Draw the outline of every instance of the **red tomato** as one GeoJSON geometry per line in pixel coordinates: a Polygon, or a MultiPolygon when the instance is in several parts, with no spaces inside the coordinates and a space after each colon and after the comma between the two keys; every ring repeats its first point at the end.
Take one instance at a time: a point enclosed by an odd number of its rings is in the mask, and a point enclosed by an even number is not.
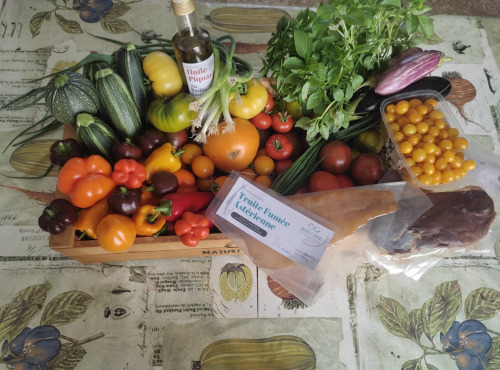
{"type": "Polygon", "coordinates": [[[273,98],[271,94],[271,93],[268,92],[268,99],[263,111],[263,112],[268,113],[269,113],[273,110],[275,103],[273,98]]]}
{"type": "Polygon", "coordinates": [[[296,160],[304,151],[304,141],[294,129],[290,131],[282,134],[292,143],[293,149],[291,156],[289,158],[293,160],[296,160]]]}
{"type": "Polygon", "coordinates": [[[300,188],[296,190],[294,194],[303,194],[308,193],[310,192],[308,186],[304,186],[300,187],[300,188]]]}
{"type": "Polygon", "coordinates": [[[284,135],[280,134],[275,134],[270,136],[266,143],[265,148],[266,155],[273,159],[278,160],[287,159],[291,154],[293,150],[293,146],[284,135]]]}
{"type": "Polygon", "coordinates": [[[275,161],[275,165],[274,170],[276,174],[277,175],[278,175],[286,171],[293,163],[294,162],[290,159],[282,159],[284,160],[279,160],[275,161]]]}
{"type": "Polygon", "coordinates": [[[350,168],[352,156],[350,148],[346,144],[341,141],[336,140],[326,143],[322,148],[319,155],[320,160],[321,160],[319,164],[321,168],[333,174],[339,174],[344,173],[350,168]]]}
{"type": "Polygon", "coordinates": [[[263,112],[261,112],[254,116],[251,120],[251,121],[257,129],[261,130],[265,130],[271,127],[272,123],[272,117],[267,114],[263,112]]]}
{"type": "Polygon", "coordinates": [[[338,181],[339,181],[341,188],[354,187],[355,185],[353,182],[347,175],[343,174],[340,174],[336,175],[338,181]]]}
{"type": "Polygon", "coordinates": [[[276,132],[281,133],[285,133],[289,131],[293,128],[293,124],[294,125],[292,116],[285,111],[286,112],[278,112],[273,114],[272,117],[272,127],[276,132]]]}
{"type": "Polygon", "coordinates": [[[319,170],[321,171],[316,171],[310,176],[308,187],[311,192],[317,192],[321,191],[332,190],[341,188],[340,184],[336,176],[328,172],[319,170]]]}
{"type": "Polygon", "coordinates": [[[375,154],[369,153],[360,153],[353,162],[351,166],[351,176],[355,183],[362,185],[369,185],[374,184],[379,182],[383,175],[383,165],[381,160],[379,156],[375,154]]]}

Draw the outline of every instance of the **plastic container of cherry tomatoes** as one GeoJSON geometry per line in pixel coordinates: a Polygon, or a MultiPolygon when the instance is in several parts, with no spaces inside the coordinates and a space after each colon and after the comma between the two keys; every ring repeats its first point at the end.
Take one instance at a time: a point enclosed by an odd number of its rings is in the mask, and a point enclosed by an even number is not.
{"type": "Polygon", "coordinates": [[[380,109],[383,121],[382,133],[394,167],[404,180],[413,182],[422,189],[433,191],[448,191],[472,185],[482,186],[486,190],[500,198],[500,184],[498,180],[500,173],[500,160],[494,153],[490,153],[471,140],[467,138],[456,117],[451,110],[449,104],[439,92],[431,90],[422,90],[413,92],[404,93],[389,97],[382,102],[380,109]],[[439,146],[443,140],[450,140],[454,146],[449,149],[449,143],[442,144],[441,155],[434,155],[434,173],[429,165],[423,166],[427,162],[432,162],[432,147],[422,147],[425,143],[430,141],[425,135],[433,136],[437,131],[430,132],[430,127],[436,127],[439,131],[435,145],[439,146]],[[410,103],[413,99],[417,99],[424,103],[432,98],[436,105],[431,108],[427,106],[428,113],[424,114],[426,108],[420,108],[416,116],[404,112],[404,102],[397,106],[398,102],[405,101],[410,103]],[[442,113],[442,119],[446,124],[445,130],[452,135],[448,138],[441,132],[442,122],[436,123],[439,119],[439,113],[432,114],[434,110],[442,113]],[[461,165],[448,160],[455,157],[449,153],[443,157],[444,152],[448,150],[456,156],[463,156],[461,165]],[[443,162],[436,162],[440,156],[448,165],[446,169],[440,170],[441,180],[437,181],[438,175],[436,175],[438,168],[442,168],[443,162]],[[456,146],[454,137],[464,138],[468,144],[466,149],[460,148],[464,141],[458,141],[456,146]],[[408,141],[412,146],[412,151],[408,153],[408,145],[400,145],[404,141],[408,141]],[[425,132],[425,124],[418,126],[419,123],[429,119],[427,132],[425,132]],[[465,169],[474,162],[475,168],[464,172],[461,168],[465,169]],[[420,133],[420,141],[416,142],[416,138],[411,136],[414,129],[416,137],[420,133]],[[396,107],[395,115],[388,114],[388,105],[390,111],[396,107]],[[421,151],[416,152],[415,149],[424,149],[425,157],[421,151]],[[454,181],[446,181],[453,176],[450,175],[455,174],[454,181]],[[462,171],[462,176],[457,178],[458,171],[462,171]],[[406,117],[407,121],[399,121],[402,117],[406,117]],[[461,154],[455,154],[459,146],[461,154]],[[408,123],[413,124],[414,127],[409,126],[405,128],[408,123]],[[420,122],[418,118],[419,113],[422,117],[420,122]],[[403,133],[403,140],[399,132],[403,133]],[[472,159],[473,162],[464,162],[472,159]],[[420,142],[424,143],[418,148],[420,142]],[[421,177],[422,173],[428,175],[421,177]],[[394,125],[399,125],[399,130],[394,125]],[[401,151],[406,149],[406,154],[401,151]],[[431,115],[436,119],[430,119],[431,115]],[[456,171],[450,173],[444,171],[456,171]],[[412,166],[421,167],[416,169],[412,166]]]}

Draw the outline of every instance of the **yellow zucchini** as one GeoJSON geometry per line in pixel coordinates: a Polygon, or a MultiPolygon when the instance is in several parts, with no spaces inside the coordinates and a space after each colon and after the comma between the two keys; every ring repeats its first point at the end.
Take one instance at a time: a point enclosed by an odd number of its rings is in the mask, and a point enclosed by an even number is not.
{"type": "Polygon", "coordinates": [[[233,6],[216,8],[206,17],[211,25],[217,30],[229,33],[266,33],[275,32],[277,23],[283,16],[290,20],[290,16],[286,11],[276,8],[257,8],[233,6]]]}
{"type": "MultiPolygon", "coordinates": [[[[48,139],[41,139],[39,140],[31,140],[16,148],[10,157],[9,162],[12,168],[16,170],[32,176],[41,176],[45,174],[51,165],[50,158],[50,148],[56,140],[48,139]]],[[[45,175],[54,177],[57,176],[59,168],[55,166],[45,175]]]]}
{"type": "Polygon", "coordinates": [[[276,370],[314,370],[316,367],[316,358],[313,349],[300,337],[288,335],[281,335],[272,337],[257,339],[244,339],[234,338],[219,340],[210,344],[202,351],[199,361],[192,361],[192,370],[253,370],[257,369],[276,370]]]}

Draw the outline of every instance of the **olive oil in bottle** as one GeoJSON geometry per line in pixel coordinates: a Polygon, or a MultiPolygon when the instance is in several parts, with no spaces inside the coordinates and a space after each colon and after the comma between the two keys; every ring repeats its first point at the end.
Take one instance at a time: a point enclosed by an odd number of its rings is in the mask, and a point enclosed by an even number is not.
{"type": "Polygon", "coordinates": [[[172,0],[172,7],[177,20],[177,25],[178,31],[173,37],[172,42],[177,62],[184,82],[191,94],[198,98],[210,87],[213,79],[214,63],[211,40],[209,33],[205,30],[199,27],[196,18],[194,4],[193,0],[172,0]]]}

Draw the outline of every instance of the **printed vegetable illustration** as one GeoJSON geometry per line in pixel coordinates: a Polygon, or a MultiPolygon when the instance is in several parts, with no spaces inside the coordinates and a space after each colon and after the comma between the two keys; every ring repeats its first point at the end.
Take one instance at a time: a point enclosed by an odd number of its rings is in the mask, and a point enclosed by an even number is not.
{"type": "Polygon", "coordinates": [[[272,278],[269,276],[267,276],[267,283],[269,288],[274,295],[282,299],[282,304],[285,309],[290,310],[300,308],[304,308],[307,306],[290,292],[272,278]]]}
{"type": "Polygon", "coordinates": [[[245,264],[229,263],[222,268],[219,280],[219,287],[223,298],[227,301],[234,299],[235,303],[238,299],[242,302],[248,298],[251,292],[253,285],[253,279],[251,271],[245,264]]]}
{"type": "Polygon", "coordinates": [[[449,355],[455,362],[459,370],[470,369],[496,369],[500,363],[500,334],[497,328],[488,328],[484,322],[496,316],[499,311],[500,291],[484,287],[471,291],[463,304],[466,320],[460,322],[456,320],[462,304],[462,293],[457,281],[449,281],[441,284],[435,288],[433,297],[427,300],[422,306],[409,312],[396,300],[382,296],[379,305],[379,311],[380,319],[385,328],[393,335],[410,340],[420,346],[424,352],[421,357],[407,361],[402,365],[402,369],[419,369],[424,362],[429,369],[436,369],[429,361],[429,357],[433,357],[437,355],[449,355]],[[434,339],[438,332],[442,348],[436,346],[434,339]]]}
{"type": "Polygon", "coordinates": [[[51,165],[52,164],[50,159],[51,155],[49,153],[51,147],[54,143],[54,140],[50,139],[41,139],[27,142],[21,145],[14,150],[10,157],[9,162],[12,168],[20,172],[33,176],[47,176],[56,177],[58,172],[59,168],[51,165]]]}
{"type": "Polygon", "coordinates": [[[199,361],[192,361],[192,370],[217,370],[225,368],[229,368],[241,370],[252,370],[259,369],[274,370],[283,369],[306,370],[312,370],[316,368],[316,358],[314,350],[300,337],[288,335],[281,335],[272,337],[257,339],[248,339],[232,338],[219,340],[208,345],[201,353],[199,361]]]}
{"type": "Polygon", "coordinates": [[[254,8],[230,6],[225,6],[213,10],[206,18],[215,29],[232,34],[237,33],[247,33],[272,32],[276,30],[276,25],[282,17],[290,19],[290,15],[286,12],[280,9],[274,8],[254,8]]]}
{"type": "Polygon", "coordinates": [[[0,330],[0,341],[2,341],[0,363],[14,369],[73,369],[81,362],[86,353],[83,344],[96,340],[104,336],[102,332],[82,340],[76,340],[61,333],[59,326],[70,324],[83,316],[93,301],[93,297],[83,292],[74,290],[61,293],[45,305],[47,295],[50,285],[46,284],[40,284],[27,287],[18,292],[10,302],[0,307],[2,315],[2,324],[0,330]],[[27,325],[41,312],[40,325],[33,327],[27,325]]]}
{"type": "Polygon", "coordinates": [[[462,118],[467,121],[473,123],[482,127],[482,126],[475,122],[469,119],[464,113],[463,108],[465,104],[474,100],[476,96],[476,90],[473,84],[462,76],[459,72],[453,71],[455,72],[446,72],[442,74],[443,77],[450,81],[452,86],[451,90],[446,99],[457,108],[462,118]]]}

